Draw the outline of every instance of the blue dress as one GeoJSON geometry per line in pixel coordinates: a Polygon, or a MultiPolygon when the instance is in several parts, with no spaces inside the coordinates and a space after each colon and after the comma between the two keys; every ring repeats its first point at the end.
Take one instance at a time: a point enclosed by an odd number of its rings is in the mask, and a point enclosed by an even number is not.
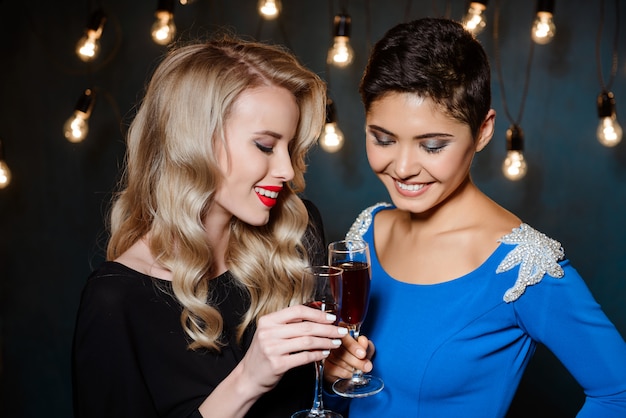
{"type": "MultiPolygon", "coordinates": [[[[502,417],[506,415],[523,373],[539,343],[544,344],[564,365],[584,389],[586,401],[578,417],[626,418],[626,343],[594,299],[581,277],[565,258],[560,244],[524,224],[500,240],[500,244],[487,260],[475,270],[452,281],[430,285],[409,284],[395,280],[382,269],[374,249],[373,220],[376,212],[393,207],[387,204],[378,204],[363,211],[349,232],[348,237],[365,239],[371,246],[372,282],[369,311],[361,331],[376,345],[373,373],[384,380],[385,388],[377,395],[350,401],[349,416],[359,418],[374,417],[477,418],[502,417]]],[[[328,400],[328,405],[340,409],[342,401],[336,398],[328,400]]]]}

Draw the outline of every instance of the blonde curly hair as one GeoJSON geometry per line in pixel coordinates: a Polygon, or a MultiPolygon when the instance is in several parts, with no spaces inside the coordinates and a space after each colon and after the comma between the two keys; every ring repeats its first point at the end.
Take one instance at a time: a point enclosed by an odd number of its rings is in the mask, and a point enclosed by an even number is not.
{"type": "Polygon", "coordinates": [[[223,319],[211,298],[209,282],[214,277],[212,253],[203,225],[203,219],[222,180],[215,152],[218,141],[225,142],[224,129],[233,105],[242,92],[263,85],[282,86],[295,96],[300,112],[296,136],[290,143],[289,149],[295,176],[281,193],[267,225],[253,227],[235,219],[231,220],[230,236],[226,257],[227,266],[237,282],[249,295],[250,307],[238,329],[239,340],[247,327],[261,316],[287,306],[301,297],[299,284],[302,270],[308,262],[304,235],[308,222],[307,210],[297,194],[304,189],[305,154],[319,136],[325,119],[326,86],[318,76],[300,64],[292,54],[277,46],[225,36],[211,41],[184,45],[171,50],[156,69],[147,87],[144,98],[128,131],[126,159],[119,192],[114,198],[110,219],[111,236],[107,247],[107,259],[115,259],[141,238],[148,235],[150,249],[159,264],[171,271],[173,293],[182,306],[181,324],[191,340],[189,348],[220,349],[223,319]]]}

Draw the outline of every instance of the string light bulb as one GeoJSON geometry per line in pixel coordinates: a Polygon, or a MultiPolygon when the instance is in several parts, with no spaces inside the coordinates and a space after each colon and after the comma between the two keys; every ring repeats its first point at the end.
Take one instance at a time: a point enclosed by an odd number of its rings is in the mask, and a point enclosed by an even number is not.
{"type": "Polygon", "coordinates": [[[5,160],[3,145],[1,140],[0,142],[0,189],[6,188],[11,182],[11,172],[5,160]]]}
{"type": "Polygon", "coordinates": [[[512,124],[506,132],[507,148],[507,154],[502,166],[503,173],[506,178],[510,180],[515,181],[522,179],[527,174],[527,165],[523,153],[524,137],[523,132],[520,126],[516,124],[512,124]]]}
{"type": "Polygon", "coordinates": [[[106,20],[106,16],[103,11],[99,9],[92,14],[86,27],[84,34],[78,42],[76,46],[76,54],[82,61],[87,62],[93,61],[98,56],[100,48],[100,40],[106,20]]]}
{"type": "Polygon", "coordinates": [[[155,13],[156,19],[152,27],[151,34],[154,42],[160,45],[166,45],[173,41],[176,34],[176,27],[174,21],[174,0],[159,0],[157,9],[155,13]]]}
{"type": "Polygon", "coordinates": [[[95,95],[92,89],[86,89],[78,100],[73,113],[64,124],[64,135],[67,140],[73,143],[78,143],[83,141],[87,136],[89,128],[88,123],[95,101],[95,95]]]}
{"type": "Polygon", "coordinates": [[[339,151],[343,146],[344,140],[344,136],[337,123],[336,113],[336,109],[333,101],[329,97],[326,104],[326,121],[322,135],[320,139],[320,145],[326,152],[333,153],[339,151]]]}
{"type": "Polygon", "coordinates": [[[538,0],[536,16],[531,31],[531,37],[535,43],[543,45],[551,42],[555,35],[556,29],[553,18],[554,8],[554,0],[538,0]]]}
{"type": "Polygon", "coordinates": [[[481,1],[470,1],[468,10],[465,15],[462,21],[462,25],[469,31],[475,35],[478,35],[486,26],[486,20],[485,13],[487,6],[487,0],[481,1]]]}
{"type": "Polygon", "coordinates": [[[600,119],[597,130],[597,140],[603,145],[607,147],[613,147],[620,143],[623,135],[623,130],[616,118],[615,103],[615,98],[613,93],[605,90],[600,93],[597,99],[598,116],[600,119]]]}
{"type": "Polygon", "coordinates": [[[327,63],[340,68],[348,67],[352,62],[354,57],[354,51],[350,43],[351,17],[343,12],[334,17],[333,28],[333,44],[328,52],[327,63]]]}
{"type": "Polygon", "coordinates": [[[272,20],[277,18],[280,14],[282,9],[282,5],[280,0],[259,0],[258,5],[258,10],[260,14],[264,19],[268,20],[272,20]]]}

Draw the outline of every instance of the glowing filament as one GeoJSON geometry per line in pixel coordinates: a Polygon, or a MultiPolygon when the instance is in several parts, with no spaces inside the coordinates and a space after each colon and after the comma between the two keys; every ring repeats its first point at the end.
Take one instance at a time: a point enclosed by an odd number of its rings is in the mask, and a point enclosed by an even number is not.
{"type": "Polygon", "coordinates": [[[485,4],[478,2],[471,2],[468,10],[463,20],[463,26],[475,35],[479,33],[485,28],[486,24],[486,19],[484,13],[483,13],[486,9],[485,4]]]}
{"type": "Polygon", "coordinates": [[[176,33],[176,27],[174,23],[173,16],[171,12],[163,10],[159,10],[155,14],[157,18],[155,22],[152,27],[152,37],[155,43],[162,45],[166,45],[172,41],[176,33]]]}
{"type": "Polygon", "coordinates": [[[11,174],[10,170],[8,166],[4,160],[0,160],[0,189],[4,189],[5,188],[10,184],[11,180],[11,174]]]}
{"type": "Polygon", "coordinates": [[[525,176],[527,171],[527,164],[524,157],[522,152],[517,150],[507,151],[507,155],[502,167],[504,176],[509,179],[514,181],[519,180],[525,176]]]}
{"type": "Polygon", "coordinates": [[[623,131],[620,125],[614,116],[610,116],[601,118],[597,130],[597,138],[601,144],[607,147],[613,147],[620,143],[623,135],[623,131]]]}
{"type": "Polygon", "coordinates": [[[76,110],[72,115],[66,122],[64,126],[64,134],[66,139],[71,142],[74,143],[82,142],[86,137],[89,129],[88,124],[89,115],[81,111],[76,110]]]}
{"type": "Polygon", "coordinates": [[[338,67],[345,67],[351,64],[354,56],[354,52],[349,42],[349,37],[345,36],[335,36],[333,46],[329,49],[328,56],[328,63],[334,65],[338,67]]]}
{"type": "Polygon", "coordinates": [[[258,5],[258,9],[261,16],[268,20],[272,20],[278,17],[280,13],[281,9],[281,4],[279,0],[260,0],[258,5]]]}
{"type": "Polygon", "coordinates": [[[538,12],[535,20],[533,26],[531,34],[533,41],[539,44],[546,44],[550,42],[554,37],[556,32],[556,27],[553,21],[552,13],[546,12],[538,12]]]}
{"type": "Polygon", "coordinates": [[[99,43],[100,35],[95,31],[88,31],[81,39],[78,43],[76,52],[80,59],[86,62],[91,61],[97,57],[99,50],[99,43]]]}
{"type": "Polygon", "coordinates": [[[335,122],[325,123],[324,132],[320,141],[321,146],[326,152],[333,153],[337,151],[342,148],[344,141],[344,135],[335,122]]]}

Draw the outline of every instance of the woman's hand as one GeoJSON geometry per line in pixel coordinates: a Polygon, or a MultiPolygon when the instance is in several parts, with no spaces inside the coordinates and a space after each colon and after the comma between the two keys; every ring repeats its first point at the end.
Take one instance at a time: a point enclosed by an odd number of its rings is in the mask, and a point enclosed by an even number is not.
{"type": "Polygon", "coordinates": [[[260,317],[252,342],[243,359],[227,377],[220,383],[199,408],[202,416],[221,417],[243,417],[252,405],[261,395],[274,387],[286,371],[296,367],[326,358],[332,350],[340,346],[344,336],[349,332],[346,328],[333,325],[336,319],[333,315],[300,304],[260,317]]]}
{"type": "Polygon", "coordinates": [[[375,348],[374,344],[362,335],[356,340],[348,335],[342,339],[342,346],[332,351],[325,361],[324,370],[324,378],[326,382],[332,383],[341,378],[350,378],[356,368],[368,373],[372,370],[373,365],[370,360],[375,352],[375,348]]]}
{"type": "Polygon", "coordinates": [[[324,359],[329,355],[331,349],[335,349],[341,345],[341,338],[347,335],[347,328],[332,325],[337,320],[334,316],[313,308],[301,305],[290,307],[262,317],[258,320],[257,328],[250,347],[241,363],[244,375],[258,386],[259,390],[264,392],[269,390],[275,386],[286,371],[295,367],[324,359]]]}

